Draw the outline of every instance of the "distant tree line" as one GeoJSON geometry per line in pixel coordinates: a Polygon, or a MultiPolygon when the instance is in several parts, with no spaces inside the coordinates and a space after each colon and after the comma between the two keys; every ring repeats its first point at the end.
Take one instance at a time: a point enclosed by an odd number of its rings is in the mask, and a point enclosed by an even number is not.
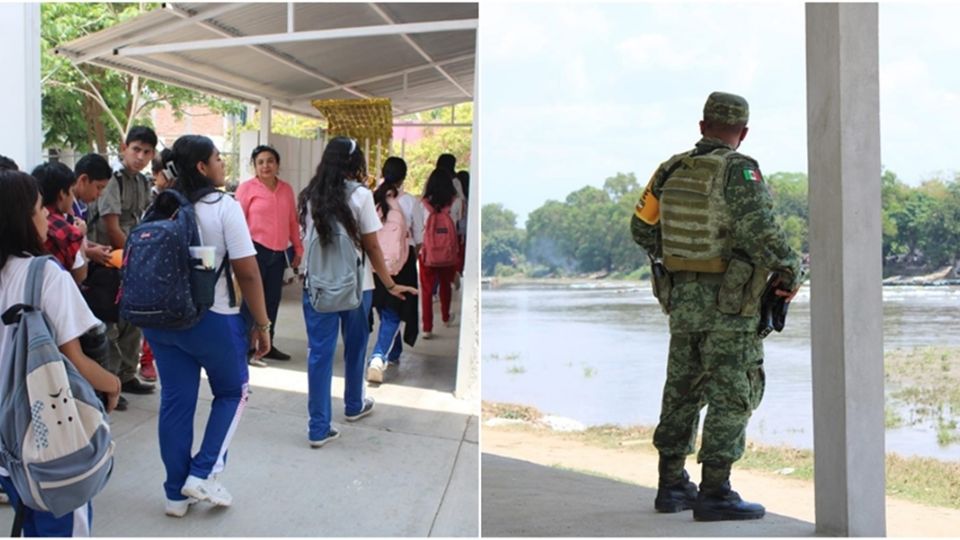
{"type": "MultiPolygon", "coordinates": [[[[640,184],[633,173],[618,173],[604,181],[603,188],[587,186],[571,193],[562,201],[549,200],[529,214],[525,228],[518,228],[516,214],[499,202],[482,206],[482,270],[484,276],[522,274],[535,277],[541,276],[598,273],[634,278],[645,277],[649,271],[646,255],[630,236],[629,222],[635,205],[645,186],[640,184]]],[[[949,180],[934,177],[913,188],[900,180],[893,171],[885,170],[882,176],[882,192],[883,256],[886,269],[931,269],[955,264],[960,256],[960,174],[949,180]]],[[[776,172],[764,178],[773,195],[776,214],[792,246],[803,253],[808,253],[808,179],[804,173],[776,172]]]]}

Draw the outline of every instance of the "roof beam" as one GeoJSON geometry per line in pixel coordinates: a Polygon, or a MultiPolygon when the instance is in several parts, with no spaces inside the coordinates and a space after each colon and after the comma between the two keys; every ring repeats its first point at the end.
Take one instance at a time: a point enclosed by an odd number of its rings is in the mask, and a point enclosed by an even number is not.
{"type": "MultiPolygon", "coordinates": [[[[401,33],[400,37],[428,62],[434,64],[435,69],[455,87],[467,97],[472,99],[472,95],[465,89],[448,73],[441,67],[436,65],[435,60],[427,53],[406,33],[401,33]]],[[[369,3],[370,7],[382,18],[390,25],[397,26],[403,26],[398,24],[381,8],[373,3],[369,3]]]]}
{"type": "Polygon", "coordinates": [[[208,78],[198,77],[182,71],[176,68],[149,63],[141,59],[130,59],[126,61],[129,65],[116,64],[109,58],[97,58],[92,60],[91,64],[106,68],[142,76],[179,86],[196,90],[210,92],[233,99],[239,99],[248,101],[252,103],[258,103],[260,98],[254,94],[221,84],[208,78]]]}
{"type": "MultiPolygon", "coordinates": [[[[152,29],[137,33],[124,46],[136,44],[152,38],[161,35],[219,16],[243,7],[243,3],[231,3],[219,6],[200,13],[189,15],[185,18],[165,24],[159,24],[152,29]]],[[[112,53],[118,47],[114,41],[91,49],[87,53],[73,59],[74,63],[79,65],[95,58],[112,53]]],[[[60,54],[61,50],[57,49],[56,53],[60,54]]]]}
{"type": "Polygon", "coordinates": [[[153,54],[215,49],[242,46],[286,43],[380,36],[414,33],[447,32],[451,31],[474,30],[478,27],[478,19],[466,19],[434,22],[371,26],[261,35],[231,38],[203,40],[138,47],[120,47],[113,52],[118,56],[139,56],[153,54]]]}
{"type": "MultiPolygon", "coordinates": [[[[288,58],[267,47],[258,45],[248,45],[247,47],[273,60],[314,78],[343,89],[347,92],[361,98],[369,98],[369,95],[354,89],[337,81],[288,58]]],[[[224,37],[231,38],[248,37],[238,32],[234,33],[207,22],[200,22],[201,26],[224,37]]],[[[190,15],[184,9],[169,4],[171,11],[178,16],[183,17],[190,15]]],[[[290,19],[291,13],[288,7],[288,25],[292,22],[290,19]]]]}
{"type": "Polygon", "coordinates": [[[301,99],[310,98],[340,90],[347,86],[358,86],[392,78],[415,72],[468,60],[474,58],[475,53],[472,53],[441,61],[430,63],[369,78],[355,81],[330,88],[315,91],[295,97],[294,99],[301,99]]]}

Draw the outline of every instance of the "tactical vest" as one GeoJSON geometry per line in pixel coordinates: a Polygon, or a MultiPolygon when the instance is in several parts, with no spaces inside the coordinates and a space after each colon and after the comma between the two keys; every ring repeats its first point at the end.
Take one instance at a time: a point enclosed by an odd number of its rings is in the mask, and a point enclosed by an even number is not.
{"type": "Polygon", "coordinates": [[[731,216],[724,197],[724,185],[727,169],[727,156],[734,151],[722,148],[706,154],[682,157],[680,166],[666,180],[662,186],[660,199],[662,247],[665,265],[670,272],[683,271],[714,273],[721,273],[726,270],[728,257],[732,250],[730,235],[731,216]]]}

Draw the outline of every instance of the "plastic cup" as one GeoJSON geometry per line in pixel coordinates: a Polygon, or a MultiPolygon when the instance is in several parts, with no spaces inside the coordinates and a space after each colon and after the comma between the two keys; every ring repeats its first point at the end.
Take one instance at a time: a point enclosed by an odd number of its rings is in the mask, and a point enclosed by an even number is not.
{"type": "Polygon", "coordinates": [[[201,264],[194,267],[199,269],[212,270],[215,268],[215,247],[211,246],[193,246],[189,247],[190,258],[200,259],[201,264]]]}

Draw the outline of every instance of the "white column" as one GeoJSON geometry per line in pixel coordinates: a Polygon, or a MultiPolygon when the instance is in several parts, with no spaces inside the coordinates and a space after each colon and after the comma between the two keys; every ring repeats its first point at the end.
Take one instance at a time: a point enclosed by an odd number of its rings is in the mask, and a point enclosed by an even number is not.
{"type": "Polygon", "coordinates": [[[460,338],[457,365],[455,395],[462,399],[475,399],[479,397],[480,323],[480,269],[479,260],[480,216],[480,177],[478,151],[479,120],[480,116],[479,83],[480,58],[479,28],[476,46],[473,109],[473,124],[471,134],[471,157],[469,191],[466,195],[468,199],[468,214],[465,262],[462,283],[460,338]]]}
{"type": "Polygon", "coordinates": [[[4,99],[0,100],[0,118],[4,119],[3,129],[0,129],[0,153],[14,160],[22,170],[29,171],[42,161],[41,95],[40,88],[40,3],[0,3],[0,65],[4,66],[5,77],[3,95],[4,99]]]}
{"type": "Polygon", "coordinates": [[[260,144],[265,145],[269,145],[270,135],[272,124],[272,104],[271,100],[265,98],[260,101],[260,125],[260,144]]]}
{"type": "Polygon", "coordinates": [[[878,61],[878,7],[876,3],[806,4],[806,43],[811,282],[811,314],[816,514],[817,533],[824,535],[855,536],[884,536],[885,528],[884,378],[882,329],[881,186],[878,61]]]}

